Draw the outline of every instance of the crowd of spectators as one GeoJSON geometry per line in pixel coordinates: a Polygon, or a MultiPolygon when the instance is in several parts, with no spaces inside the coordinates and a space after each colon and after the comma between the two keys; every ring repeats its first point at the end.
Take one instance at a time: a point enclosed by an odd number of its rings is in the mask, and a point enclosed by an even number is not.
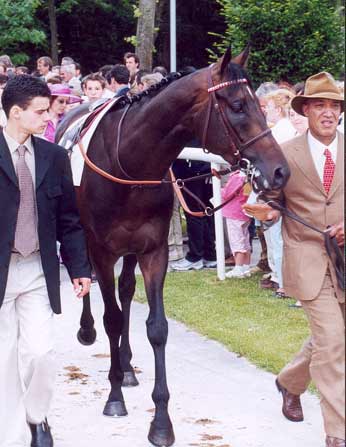
{"type": "MultiPolygon", "coordinates": [[[[41,136],[50,141],[54,141],[55,131],[60,121],[69,110],[83,103],[101,102],[114,97],[139,93],[157,83],[169,73],[164,66],[157,66],[150,72],[141,68],[138,56],[133,53],[125,53],[123,61],[112,65],[104,65],[96,72],[82,76],[80,64],[70,57],[63,57],[59,65],[54,66],[50,57],[44,56],[37,59],[35,69],[31,74],[28,67],[22,66],[15,67],[7,55],[0,56],[0,100],[2,91],[8,79],[19,74],[30,74],[40,78],[47,83],[51,91],[49,114],[50,120],[45,131],[41,136]]],[[[281,232],[281,220],[265,231],[261,223],[244,214],[242,206],[246,201],[253,203],[256,199],[244,177],[239,171],[223,181],[222,197],[225,201],[237,188],[241,188],[239,194],[224,209],[226,266],[235,267],[226,273],[226,278],[234,280],[248,277],[257,272],[263,272],[263,277],[259,284],[263,288],[273,289],[275,297],[287,298],[283,287],[282,268],[283,246],[281,232]],[[255,266],[251,256],[254,237],[259,240],[261,248],[260,259],[255,266]]],[[[197,270],[216,267],[215,239],[213,217],[207,216],[200,218],[181,212],[178,200],[175,198],[174,207],[169,236],[169,269],[177,271],[197,270]],[[187,243],[188,249],[184,251],[182,222],[186,222],[187,243]]],[[[274,137],[279,144],[283,143],[307,131],[307,119],[295,112],[289,105],[293,97],[302,93],[304,89],[304,82],[292,85],[286,82],[265,82],[255,91],[261,107],[274,137]]],[[[176,176],[182,178],[197,176],[211,171],[209,163],[187,160],[177,160],[173,167],[176,176]]],[[[211,206],[212,190],[210,179],[203,178],[199,181],[193,182],[193,193],[207,204],[211,206]]],[[[0,102],[0,127],[5,127],[6,121],[0,102]]],[[[196,209],[196,203],[189,197],[185,197],[191,209],[196,209]]],[[[193,141],[189,146],[199,146],[199,141],[193,141]]],[[[343,83],[339,81],[339,88],[343,91],[343,83]]],[[[340,123],[339,130],[343,131],[343,127],[340,123]]]]}

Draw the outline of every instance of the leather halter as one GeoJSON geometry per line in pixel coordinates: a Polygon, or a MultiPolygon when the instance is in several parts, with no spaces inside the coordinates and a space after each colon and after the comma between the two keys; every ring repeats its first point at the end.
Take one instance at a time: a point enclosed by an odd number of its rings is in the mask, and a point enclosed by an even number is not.
{"type": "Polygon", "coordinates": [[[215,92],[226,87],[233,85],[247,84],[249,82],[244,78],[223,82],[214,86],[211,74],[211,68],[208,71],[208,93],[210,94],[208,103],[207,114],[203,133],[202,146],[203,150],[206,150],[207,137],[211,113],[213,106],[218,118],[219,116],[226,135],[228,137],[233,154],[234,159],[240,161],[242,152],[259,140],[271,133],[269,127],[254,137],[243,143],[238,135],[227,119],[224,109],[217,99],[215,92]]]}

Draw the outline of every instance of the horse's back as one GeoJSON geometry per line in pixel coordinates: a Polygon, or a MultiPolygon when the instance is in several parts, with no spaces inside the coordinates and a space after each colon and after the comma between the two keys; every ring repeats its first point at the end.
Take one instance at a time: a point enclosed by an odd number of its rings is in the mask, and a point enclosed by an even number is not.
{"type": "Polygon", "coordinates": [[[55,142],[58,143],[69,127],[80,118],[90,112],[89,108],[90,104],[86,103],[87,104],[82,104],[79,106],[73,109],[67,113],[59,124],[56,131],[55,138],[55,142]]]}

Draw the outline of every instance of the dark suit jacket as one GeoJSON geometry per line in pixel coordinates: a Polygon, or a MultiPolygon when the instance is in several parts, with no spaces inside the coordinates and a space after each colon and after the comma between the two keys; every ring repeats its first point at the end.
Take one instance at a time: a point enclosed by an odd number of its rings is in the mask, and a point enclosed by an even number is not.
{"type": "MultiPolygon", "coordinates": [[[[32,137],[35,156],[36,184],[36,197],[38,213],[38,232],[40,247],[40,253],[50,301],[53,312],[61,314],[59,266],[56,245],[57,240],[61,243],[61,252],[63,260],[71,278],[90,277],[90,266],[88,260],[85,240],[78,213],[69,159],[66,150],[57,145],[46,141],[40,138],[32,137]]],[[[2,132],[0,132],[0,307],[3,301],[6,287],[10,257],[14,242],[16,223],[20,198],[17,178],[12,161],[10,152],[2,132]]]]}

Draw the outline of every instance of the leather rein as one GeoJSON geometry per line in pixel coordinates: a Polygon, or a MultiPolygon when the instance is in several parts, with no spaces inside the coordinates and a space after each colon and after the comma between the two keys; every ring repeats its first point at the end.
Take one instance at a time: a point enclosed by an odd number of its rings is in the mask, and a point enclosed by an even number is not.
{"type": "Polygon", "coordinates": [[[298,222],[323,236],[326,250],[329,257],[331,261],[335,271],[338,284],[341,289],[345,291],[345,260],[341,250],[337,244],[335,237],[331,237],[328,231],[323,231],[313,226],[305,221],[294,213],[277,202],[269,199],[266,203],[283,214],[289,218],[298,222]]]}
{"type": "Polygon", "coordinates": [[[236,170],[241,170],[246,172],[248,179],[253,171],[253,167],[248,159],[241,158],[241,152],[268,134],[272,131],[268,128],[246,142],[243,143],[226,118],[225,112],[221,104],[218,103],[215,92],[226,87],[233,85],[247,84],[249,82],[245,78],[223,82],[214,86],[211,74],[211,68],[208,71],[208,90],[209,97],[203,134],[202,143],[203,150],[207,152],[206,148],[209,125],[213,108],[221,122],[226,135],[229,139],[230,145],[232,150],[232,154],[237,163],[222,171],[212,170],[211,173],[186,179],[176,179],[171,168],[170,171],[171,180],[166,179],[156,180],[137,180],[128,175],[121,164],[119,157],[119,151],[121,136],[122,125],[126,115],[132,103],[128,104],[125,108],[118,125],[116,152],[116,157],[118,165],[122,173],[127,179],[116,177],[103,170],[93,163],[87,155],[82,142],[83,137],[89,129],[95,117],[108,103],[104,104],[90,115],[86,125],[81,132],[77,143],[84,160],[87,165],[92,170],[110,181],[126,185],[153,185],[172,184],[183,208],[188,213],[197,217],[211,216],[228,203],[239,193],[240,188],[229,198],[215,209],[207,206],[185,186],[186,183],[204,178],[210,178],[214,176],[221,179],[221,176],[236,170]],[[204,210],[203,212],[191,211],[188,207],[183,197],[181,190],[183,190],[195,199],[204,210]]]}

